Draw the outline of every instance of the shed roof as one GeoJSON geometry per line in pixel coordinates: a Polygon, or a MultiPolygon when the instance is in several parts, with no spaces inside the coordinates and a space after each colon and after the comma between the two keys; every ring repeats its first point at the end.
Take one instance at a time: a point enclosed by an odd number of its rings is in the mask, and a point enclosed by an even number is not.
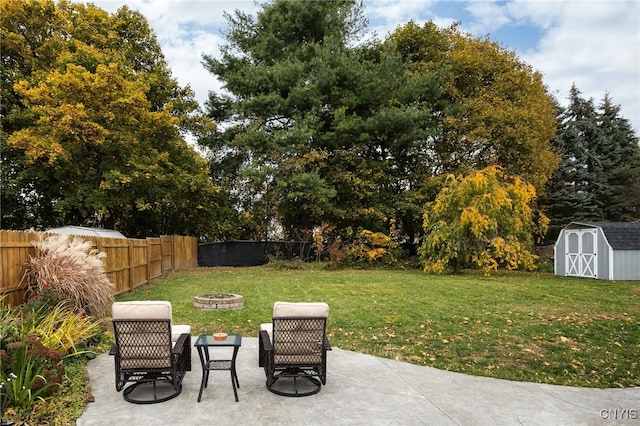
{"type": "Polygon", "coordinates": [[[640,250],[640,221],[635,221],[633,222],[572,222],[568,228],[593,227],[601,228],[613,250],[640,250]]]}
{"type": "Polygon", "coordinates": [[[94,236],[110,238],[127,238],[118,231],[114,230],[100,228],[96,228],[77,226],[64,226],[66,227],[52,228],[47,230],[46,232],[61,234],[71,235],[86,236],[94,236]]]}

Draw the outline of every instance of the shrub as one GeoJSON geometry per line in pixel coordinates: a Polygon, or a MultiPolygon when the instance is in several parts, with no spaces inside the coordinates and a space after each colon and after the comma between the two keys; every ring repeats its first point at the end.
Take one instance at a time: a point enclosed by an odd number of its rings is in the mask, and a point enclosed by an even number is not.
{"type": "Polygon", "coordinates": [[[420,250],[421,261],[424,271],[430,273],[443,273],[449,270],[457,271],[462,268],[474,267],[482,270],[487,275],[501,267],[510,270],[534,270],[536,257],[531,251],[533,244],[533,235],[543,236],[548,226],[548,218],[541,214],[535,215],[533,208],[536,198],[535,188],[518,177],[509,175],[499,167],[491,166],[463,177],[449,175],[444,186],[434,201],[427,204],[425,209],[423,227],[425,234],[420,250]]]}
{"type": "Polygon", "coordinates": [[[94,249],[91,243],[77,237],[69,237],[65,235],[52,235],[41,239],[34,243],[39,253],[34,257],[30,256],[27,262],[27,270],[24,277],[27,285],[27,304],[37,309],[43,305],[52,307],[62,300],[69,304],[70,308],[97,318],[102,318],[106,315],[107,309],[113,300],[113,286],[104,273],[104,266],[101,259],[106,255],[94,249]]]}
{"type": "Polygon", "coordinates": [[[392,237],[380,232],[373,232],[369,230],[362,230],[357,235],[353,242],[346,246],[344,253],[346,263],[350,264],[369,265],[392,266],[397,265],[400,252],[398,244],[392,237]]]}
{"type": "Polygon", "coordinates": [[[92,320],[88,317],[78,313],[66,311],[64,307],[65,305],[61,303],[52,310],[50,310],[33,326],[33,332],[41,337],[42,344],[48,348],[55,350],[63,357],[73,356],[78,355],[84,352],[85,342],[102,333],[101,321],[92,320]]]}
{"type": "Polygon", "coordinates": [[[23,307],[7,308],[0,298],[0,385],[9,405],[15,413],[28,416],[37,404],[45,402],[58,391],[65,375],[64,359],[87,353],[85,349],[88,342],[102,334],[101,321],[94,320],[77,312],[68,311],[63,303],[57,305],[52,309],[42,305],[39,310],[27,309],[23,307]]]}

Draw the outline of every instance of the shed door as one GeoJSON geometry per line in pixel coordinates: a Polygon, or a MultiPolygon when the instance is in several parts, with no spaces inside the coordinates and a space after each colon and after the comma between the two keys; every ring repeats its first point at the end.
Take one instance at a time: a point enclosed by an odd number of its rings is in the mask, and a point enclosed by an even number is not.
{"type": "Polygon", "coordinates": [[[565,272],[567,276],[572,276],[593,278],[597,278],[597,246],[596,242],[597,234],[597,229],[587,229],[585,230],[565,230],[565,241],[566,253],[565,272]]]}

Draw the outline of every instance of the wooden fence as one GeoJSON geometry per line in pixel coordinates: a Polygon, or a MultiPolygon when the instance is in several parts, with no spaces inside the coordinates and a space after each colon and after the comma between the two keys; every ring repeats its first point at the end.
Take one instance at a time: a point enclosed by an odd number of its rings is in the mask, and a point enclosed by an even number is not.
{"type": "MultiPolygon", "coordinates": [[[[153,238],[139,239],[105,238],[89,236],[79,236],[84,240],[92,242],[97,250],[107,254],[103,259],[106,274],[114,285],[114,295],[125,293],[145,284],[169,271],[196,268],[198,264],[198,249],[197,238],[181,236],[162,236],[153,238]]],[[[32,232],[0,230],[0,296],[5,296],[5,303],[16,305],[24,301],[24,288],[21,282],[29,256],[36,256],[36,251],[33,242],[49,234],[38,232],[32,232]]]]}

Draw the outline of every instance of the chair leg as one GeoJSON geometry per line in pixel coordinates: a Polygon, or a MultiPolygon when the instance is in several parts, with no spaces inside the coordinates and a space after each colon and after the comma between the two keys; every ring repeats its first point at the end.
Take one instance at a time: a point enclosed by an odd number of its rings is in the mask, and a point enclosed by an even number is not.
{"type": "Polygon", "coordinates": [[[181,394],[182,390],[181,384],[176,388],[172,382],[172,381],[162,377],[139,381],[125,388],[123,392],[123,398],[128,402],[138,404],[151,404],[164,402],[174,398],[181,394]],[[158,393],[167,388],[161,395],[158,393]],[[150,393],[153,394],[151,398],[147,397],[150,393]],[[158,385],[161,385],[162,389],[158,389],[158,385]],[[151,386],[151,390],[144,388],[151,386]]]}
{"type": "Polygon", "coordinates": [[[264,348],[264,345],[263,340],[261,334],[259,334],[259,352],[258,356],[259,360],[259,367],[264,367],[265,365],[266,352],[264,348]]]}
{"type": "Polygon", "coordinates": [[[320,380],[307,372],[295,368],[282,371],[278,374],[272,374],[267,376],[267,381],[266,386],[269,391],[280,396],[293,397],[300,397],[309,396],[318,393],[321,389],[322,384],[320,380]]]}

